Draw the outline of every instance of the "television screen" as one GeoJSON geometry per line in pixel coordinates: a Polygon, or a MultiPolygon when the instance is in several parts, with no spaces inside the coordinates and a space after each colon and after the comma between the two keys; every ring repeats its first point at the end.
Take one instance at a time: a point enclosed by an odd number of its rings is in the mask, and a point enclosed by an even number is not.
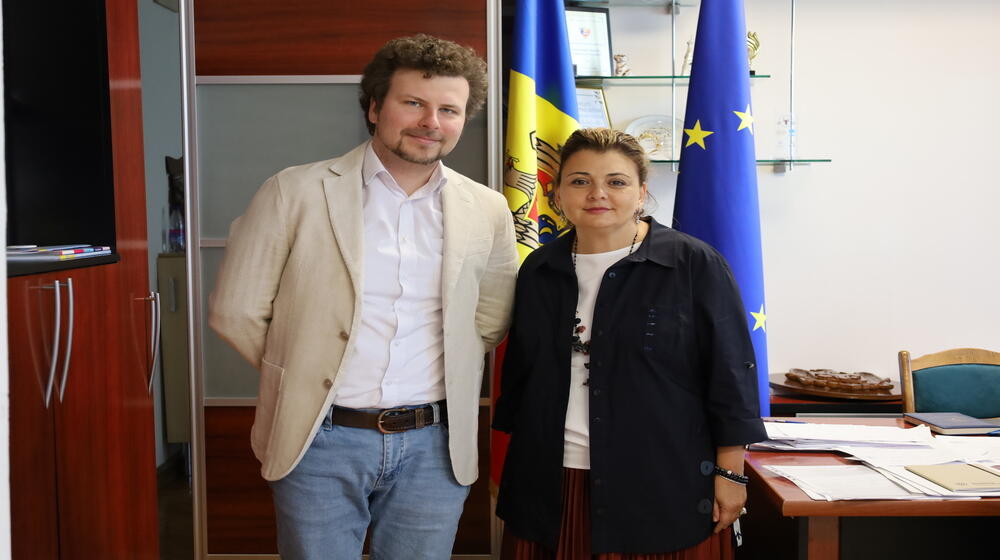
{"type": "Polygon", "coordinates": [[[114,200],[106,33],[104,0],[86,0],[62,3],[40,2],[36,0],[3,0],[3,54],[8,222],[7,241],[10,245],[47,245],[81,243],[113,246],[115,239],[114,200]]]}

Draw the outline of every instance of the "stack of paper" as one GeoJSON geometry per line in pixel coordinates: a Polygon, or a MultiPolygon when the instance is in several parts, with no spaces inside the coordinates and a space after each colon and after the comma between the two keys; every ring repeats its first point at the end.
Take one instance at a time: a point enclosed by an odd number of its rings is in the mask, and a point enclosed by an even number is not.
{"type": "Polygon", "coordinates": [[[1000,438],[992,437],[977,437],[949,436],[939,435],[934,438],[934,446],[950,450],[961,457],[963,461],[982,463],[1000,463],[1000,438]]]}
{"type": "Polygon", "coordinates": [[[910,491],[874,470],[862,465],[786,466],[768,465],[768,469],[789,479],[814,500],[834,501],[843,500],[867,500],[871,499],[890,500],[902,500],[929,499],[934,497],[910,491]]]}
{"type": "Polygon", "coordinates": [[[887,426],[878,426],[834,424],[764,422],[769,439],[754,446],[756,448],[765,448],[787,450],[837,450],[843,446],[909,447],[930,445],[933,441],[933,436],[927,426],[920,426],[909,429],[887,426]]]}
{"type": "Polygon", "coordinates": [[[863,464],[855,465],[803,466],[767,466],[770,470],[791,480],[813,499],[821,500],[896,499],[976,499],[981,496],[1000,496],[1000,491],[983,488],[952,491],[906,468],[918,465],[961,466],[964,462],[982,469],[1000,463],[1000,439],[933,436],[925,425],[909,429],[870,426],[764,422],[770,440],[756,446],[760,448],[804,450],[825,450],[842,452],[863,464]]]}

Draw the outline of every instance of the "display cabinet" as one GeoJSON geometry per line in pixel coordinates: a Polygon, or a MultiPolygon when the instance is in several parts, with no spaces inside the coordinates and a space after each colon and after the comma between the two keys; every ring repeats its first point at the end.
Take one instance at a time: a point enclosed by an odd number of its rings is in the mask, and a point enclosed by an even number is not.
{"type": "MultiPolygon", "coordinates": [[[[605,91],[608,98],[608,108],[614,118],[615,106],[642,104],[652,104],[655,98],[660,105],[669,104],[669,126],[662,135],[669,144],[651,154],[652,163],[669,165],[672,171],[677,172],[680,156],[678,145],[683,135],[682,127],[683,107],[687,94],[692,44],[685,45],[678,41],[678,24],[682,19],[696,20],[700,1],[696,0],[603,0],[599,1],[567,0],[566,6],[602,6],[608,8],[612,22],[620,8],[661,8],[669,17],[669,28],[661,32],[669,37],[669,50],[664,50],[664,57],[669,57],[666,74],[660,75],[645,75],[633,68],[633,73],[625,76],[576,76],[577,87],[599,88],[605,91]],[[615,102],[618,93],[634,89],[644,90],[641,94],[629,95],[626,101],[615,102]]],[[[797,166],[831,162],[829,157],[801,157],[795,150],[794,120],[789,120],[787,133],[788,137],[775,153],[758,148],[757,166],[770,167],[776,172],[786,172],[797,166]]],[[[789,0],[789,29],[790,33],[788,81],[789,95],[788,115],[794,115],[794,54],[795,0],[789,0]]],[[[769,73],[751,72],[751,84],[773,78],[769,73]]],[[[619,125],[627,132],[633,131],[619,125]]],[[[611,36],[612,48],[615,37],[611,36]]],[[[661,117],[665,115],[649,115],[661,117]]]]}

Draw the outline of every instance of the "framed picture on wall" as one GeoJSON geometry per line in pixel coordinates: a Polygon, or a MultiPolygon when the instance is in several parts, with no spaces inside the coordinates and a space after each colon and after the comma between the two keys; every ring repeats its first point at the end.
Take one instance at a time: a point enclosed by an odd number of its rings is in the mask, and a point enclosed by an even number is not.
{"type": "Polygon", "coordinates": [[[597,87],[576,87],[576,95],[579,117],[579,121],[582,128],[602,127],[607,128],[611,128],[611,123],[603,88],[597,87]]]}
{"type": "Polygon", "coordinates": [[[577,76],[612,76],[612,54],[610,34],[609,8],[579,7],[566,7],[565,12],[570,52],[577,76]]]}

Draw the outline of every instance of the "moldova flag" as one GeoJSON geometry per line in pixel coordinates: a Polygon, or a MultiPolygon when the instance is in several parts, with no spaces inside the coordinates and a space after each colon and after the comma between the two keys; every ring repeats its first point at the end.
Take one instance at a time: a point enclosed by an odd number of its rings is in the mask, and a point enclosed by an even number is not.
{"type": "Polygon", "coordinates": [[[572,132],[579,128],[574,79],[562,0],[518,0],[516,6],[512,61],[509,76],[508,116],[504,165],[504,193],[514,217],[519,253],[522,261],[534,249],[558,236],[566,225],[550,207],[554,177],[559,165],[559,152],[564,142],[572,132]]]}
{"type": "Polygon", "coordinates": [[[741,292],[755,352],[761,415],[766,416],[770,414],[766,336],[766,318],[760,234],[760,225],[754,144],[754,120],[751,103],[743,0],[701,0],[684,126],[684,136],[674,211],[674,227],[707,242],[721,252],[730,265],[741,292]]]}
{"type": "MultiPolygon", "coordinates": [[[[554,211],[550,204],[555,176],[559,166],[559,153],[565,140],[578,128],[576,97],[563,0],[517,0],[510,72],[506,142],[504,164],[504,193],[513,215],[518,249],[521,261],[534,249],[560,235],[567,225],[554,211]]],[[[496,489],[499,483],[508,441],[508,435],[494,430],[491,441],[491,482],[496,489]]],[[[502,357],[505,345],[497,349],[493,390],[494,401],[499,395],[502,357]]]]}

